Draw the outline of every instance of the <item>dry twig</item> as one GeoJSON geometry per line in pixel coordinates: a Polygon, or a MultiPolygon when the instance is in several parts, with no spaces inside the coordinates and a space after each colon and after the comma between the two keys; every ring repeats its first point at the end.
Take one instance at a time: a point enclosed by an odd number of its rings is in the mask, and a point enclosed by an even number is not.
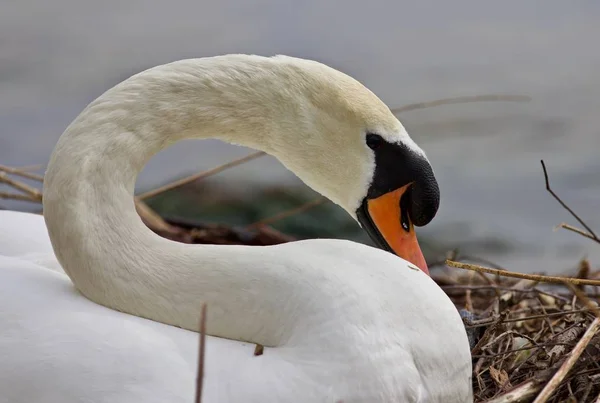
{"type": "Polygon", "coordinates": [[[206,326],[207,305],[204,303],[202,306],[200,322],[199,351],[198,365],[197,374],[197,380],[195,400],[196,403],[201,403],[202,398],[203,384],[204,374],[205,352],[205,348],[206,326]]]}
{"type": "Polygon", "coordinates": [[[561,284],[566,282],[575,285],[583,285],[600,286],[600,280],[581,279],[568,277],[527,274],[522,273],[490,268],[478,265],[447,260],[446,261],[446,265],[457,268],[491,274],[499,276],[516,278],[548,283],[561,284]]]}
{"type": "Polygon", "coordinates": [[[600,243],[600,238],[598,238],[592,229],[554,192],[551,188],[549,183],[549,179],[547,171],[545,164],[543,160],[540,160],[542,167],[545,181],[546,189],[559,203],[562,207],[566,210],[584,227],[587,232],[577,228],[565,224],[561,224],[560,227],[576,232],[599,243],[600,243]]]}
{"type": "Polygon", "coordinates": [[[391,109],[394,114],[444,105],[480,102],[495,102],[499,101],[504,102],[527,102],[531,100],[531,98],[527,96],[513,95],[481,95],[477,96],[465,96],[448,98],[425,102],[409,104],[402,107],[391,109]]]}
{"type": "Polygon", "coordinates": [[[36,174],[28,172],[22,168],[17,168],[0,165],[0,171],[11,174],[34,180],[41,182],[43,182],[43,176],[36,174]]]}
{"type": "Polygon", "coordinates": [[[6,192],[0,191],[0,199],[14,200],[30,202],[36,203],[40,203],[42,201],[29,195],[16,193],[6,192]]]}
{"type": "Polygon", "coordinates": [[[247,226],[246,229],[250,230],[255,229],[259,227],[264,225],[268,225],[286,218],[306,211],[315,207],[323,204],[329,200],[323,196],[321,196],[311,201],[307,202],[300,206],[274,215],[260,220],[247,226]]]}
{"type": "Polygon", "coordinates": [[[197,180],[201,180],[231,168],[245,163],[262,156],[266,155],[266,153],[259,151],[245,156],[241,158],[234,160],[228,162],[208,170],[176,180],[153,190],[138,195],[138,198],[142,200],[152,197],[164,192],[197,180]]]}
{"type": "Polygon", "coordinates": [[[26,184],[15,180],[11,178],[4,172],[0,172],[0,182],[11,186],[29,195],[33,199],[37,201],[42,201],[42,195],[41,191],[26,184]]]}

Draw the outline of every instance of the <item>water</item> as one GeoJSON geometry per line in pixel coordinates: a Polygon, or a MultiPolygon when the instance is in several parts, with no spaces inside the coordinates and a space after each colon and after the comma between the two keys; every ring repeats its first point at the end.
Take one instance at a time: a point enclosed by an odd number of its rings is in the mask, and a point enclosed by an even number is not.
{"type": "MultiPolygon", "coordinates": [[[[593,1],[423,1],[419,2],[303,1],[260,0],[249,3],[238,0],[204,5],[197,1],[177,0],[166,2],[126,1],[85,2],[72,0],[4,2],[0,3],[0,162],[9,165],[45,164],[59,135],[84,106],[109,87],[141,69],[178,59],[236,52],[270,55],[280,53],[319,60],[345,71],[365,83],[392,107],[444,97],[493,93],[530,95],[534,100],[526,104],[496,103],[457,105],[407,113],[399,116],[415,140],[427,151],[440,181],[443,202],[437,219],[421,233],[515,269],[559,271],[572,266],[586,253],[596,264],[600,259],[600,246],[566,231],[552,232],[553,226],[565,220],[575,223],[545,191],[539,159],[546,159],[553,187],[600,233],[600,158],[600,128],[597,117],[600,106],[600,23],[600,3],[593,1]]],[[[180,174],[204,169],[248,152],[244,149],[210,141],[179,144],[157,155],[140,177],[139,188],[148,188],[180,174]]],[[[272,159],[259,160],[223,176],[224,180],[298,183],[294,176],[281,167],[272,159]]]]}

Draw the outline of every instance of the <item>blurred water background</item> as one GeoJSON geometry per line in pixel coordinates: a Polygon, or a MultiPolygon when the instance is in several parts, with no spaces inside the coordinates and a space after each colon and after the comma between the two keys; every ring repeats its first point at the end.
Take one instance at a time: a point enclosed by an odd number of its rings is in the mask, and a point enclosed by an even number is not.
{"type": "MultiPolygon", "coordinates": [[[[282,54],[315,59],[336,67],[362,81],[392,107],[440,98],[491,93],[529,95],[531,103],[487,103],[446,106],[405,113],[399,116],[414,139],[425,149],[438,175],[443,199],[438,217],[418,234],[426,243],[436,245],[428,255],[456,247],[515,270],[559,272],[575,266],[578,259],[587,255],[595,266],[600,262],[600,246],[567,231],[553,231],[553,226],[563,221],[576,224],[545,191],[539,160],[543,158],[548,166],[552,187],[600,233],[600,43],[600,2],[593,0],[569,1],[442,1],[271,0],[206,2],[187,0],[158,1],[4,0],[0,2],[0,164],[17,166],[46,163],[61,132],[89,102],[111,86],[145,68],[179,59],[230,53],[282,54]]],[[[149,189],[181,175],[206,169],[250,151],[216,141],[187,142],[159,153],[145,169],[138,182],[139,189],[149,189]]],[[[223,186],[252,195],[266,187],[304,188],[294,176],[269,157],[246,164],[243,169],[234,169],[214,178],[223,186]]],[[[328,228],[314,227],[313,235],[356,237],[355,226],[330,206],[319,207],[294,225],[318,222],[328,228]]],[[[0,201],[4,207],[26,209],[31,206],[0,201]]],[[[179,204],[163,201],[170,210],[179,204]]]]}

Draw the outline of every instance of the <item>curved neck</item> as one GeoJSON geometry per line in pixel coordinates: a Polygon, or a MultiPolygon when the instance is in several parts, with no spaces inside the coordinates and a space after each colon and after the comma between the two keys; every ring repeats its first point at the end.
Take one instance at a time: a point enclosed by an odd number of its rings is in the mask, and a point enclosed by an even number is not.
{"type": "MultiPolygon", "coordinates": [[[[276,321],[281,305],[290,299],[290,288],[305,284],[309,293],[314,279],[307,273],[283,273],[280,257],[270,256],[274,264],[264,266],[272,249],[234,246],[184,245],[161,238],[145,227],[135,210],[133,196],[136,177],[149,159],[160,150],[181,139],[212,137],[262,150],[278,157],[281,147],[293,147],[298,138],[280,138],[285,133],[303,130],[302,124],[310,124],[311,101],[303,102],[301,82],[295,78],[294,100],[287,90],[292,70],[278,75],[278,59],[251,57],[239,61],[230,56],[225,62],[220,58],[183,61],[157,67],[136,75],[106,92],[85,109],[60,138],[49,163],[44,184],[44,215],[53,247],[59,261],[77,288],[89,299],[111,308],[191,330],[197,330],[199,308],[202,301],[210,302],[209,327],[213,335],[275,345],[290,331],[284,317],[276,321]],[[245,312],[244,317],[227,318],[226,312],[245,312]],[[256,315],[270,315],[269,321],[257,320],[256,315]]],[[[312,299],[310,294],[304,296],[295,289],[298,298],[312,299]]]]}
{"type": "MultiPolygon", "coordinates": [[[[241,247],[183,245],[158,237],[143,224],[134,207],[133,194],[137,175],[154,153],[184,138],[216,138],[273,153],[278,151],[270,142],[272,133],[279,130],[278,119],[284,112],[288,118],[301,111],[279,88],[285,88],[285,83],[272,86],[274,77],[265,74],[264,64],[273,62],[269,59],[257,57],[243,63],[229,57],[226,63],[218,58],[201,61],[181,61],[145,71],[116,86],[91,103],[67,129],[58,141],[47,169],[44,187],[44,215],[57,258],[78,289],[91,300],[112,308],[188,329],[197,329],[199,305],[202,300],[213,301],[212,310],[235,310],[240,301],[225,298],[229,288],[238,288],[242,299],[251,297],[245,283],[258,274],[251,270],[245,273],[252,250],[241,247]],[[278,96],[282,102],[255,102],[261,95],[266,99],[278,96]],[[230,278],[224,278],[222,272],[229,273],[230,278]]],[[[239,337],[265,333],[249,322],[239,337]]],[[[227,323],[212,323],[213,332],[227,337],[227,323]]],[[[257,337],[267,344],[277,340],[266,337],[257,337]]],[[[256,310],[270,308],[255,306],[256,310]]]]}

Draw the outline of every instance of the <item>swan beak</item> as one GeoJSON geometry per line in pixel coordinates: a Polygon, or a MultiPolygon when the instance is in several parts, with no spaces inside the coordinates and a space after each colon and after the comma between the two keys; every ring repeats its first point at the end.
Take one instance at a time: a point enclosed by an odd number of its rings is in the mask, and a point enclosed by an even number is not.
{"type": "Polygon", "coordinates": [[[409,204],[403,202],[403,197],[412,184],[409,184],[373,199],[365,199],[361,211],[358,217],[362,225],[374,241],[378,243],[381,248],[394,253],[400,257],[415,265],[429,276],[428,268],[416,236],[413,224],[411,223],[407,209],[409,204]]]}

